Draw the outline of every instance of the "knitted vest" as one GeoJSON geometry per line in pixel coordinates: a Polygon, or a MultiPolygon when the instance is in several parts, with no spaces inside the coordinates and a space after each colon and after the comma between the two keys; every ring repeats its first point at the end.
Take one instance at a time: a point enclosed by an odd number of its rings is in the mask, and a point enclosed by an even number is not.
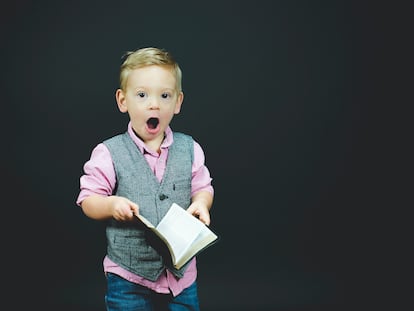
{"type": "MultiPolygon", "coordinates": [[[[139,149],[127,132],[103,141],[111,153],[115,170],[117,182],[114,195],[125,197],[138,204],[140,213],[156,226],[167,212],[172,203],[176,203],[187,209],[191,200],[191,188],[193,153],[193,140],[190,136],[180,133],[174,133],[174,142],[169,148],[168,160],[161,184],[152,171],[139,149]]],[[[131,222],[121,222],[111,219],[106,226],[107,244],[107,254],[110,259],[127,270],[150,280],[155,281],[167,267],[176,277],[183,277],[187,265],[178,270],[171,265],[171,259],[167,250],[151,232],[138,220],[131,222]]]]}

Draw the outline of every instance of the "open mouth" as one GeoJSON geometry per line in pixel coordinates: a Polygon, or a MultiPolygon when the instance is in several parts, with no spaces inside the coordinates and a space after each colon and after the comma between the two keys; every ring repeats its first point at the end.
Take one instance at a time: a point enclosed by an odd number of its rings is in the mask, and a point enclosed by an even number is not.
{"type": "Polygon", "coordinates": [[[159,119],[157,118],[149,118],[147,121],[147,125],[149,129],[156,129],[159,123],[159,119]]]}

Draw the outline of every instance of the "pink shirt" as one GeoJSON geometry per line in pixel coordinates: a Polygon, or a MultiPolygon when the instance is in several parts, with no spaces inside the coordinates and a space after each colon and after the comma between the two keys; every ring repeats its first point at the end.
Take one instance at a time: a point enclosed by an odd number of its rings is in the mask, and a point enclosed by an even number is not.
{"type": "MultiPolygon", "coordinates": [[[[90,159],[84,164],[84,174],[80,178],[80,192],[76,202],[79,207],[83,200],[91,194],[112,195],[116,182],[116,177],[111,156],[109,151],[103,143],[99,143],[93,150],[90,159]]],[[[132,273],[115,264],[106,256],[103,261],[104,273],[109,272],[114,273],[132,282],[140,284],[160,293],[171,293],[175,296],[195,281],[197,276],[196,257],[191,261],[183,278],[176,278],[170,271],[166,270],[166,273],[161,275],[157,281],[153,282],[132,273]]],[[[147,149],[143,141],[137,137],[132,129],[131,122],[128,125],[128,133],[141,151],[158,180],[161,181],[165,171],[168,154],[168,148],[173,142],[172,130],[169,126],[165,132],[166,136],[161,146],[161,154],[147,149]]],[[[214,195],[214,190],[211,183],[212,179],[208,169],[205,165],[205,158],[204,153],[200,145],[194,141],[194,159],[192,167],[192,185],[191,194],[192,196],[200,191],[208,191],[214,195]]]]}

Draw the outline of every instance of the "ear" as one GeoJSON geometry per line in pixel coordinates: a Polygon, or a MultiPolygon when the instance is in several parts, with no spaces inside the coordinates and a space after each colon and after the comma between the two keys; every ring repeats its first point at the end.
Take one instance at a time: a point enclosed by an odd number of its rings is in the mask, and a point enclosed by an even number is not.
{"type": "Polygon", "coordinates": [[[126,113],[127,111],[126,101],[126,97],[124,93],[121,89],[117,89],[115,95],[117,104],[119,109],[122,113],[126,113]]]}
{"type": "Polygon", "coordinates": [[[184,93],[182,92],[180,92],[178,96],[177,101],[175,107],[174,114],[179,114],[180,112],[184,97],[184,93]]]}

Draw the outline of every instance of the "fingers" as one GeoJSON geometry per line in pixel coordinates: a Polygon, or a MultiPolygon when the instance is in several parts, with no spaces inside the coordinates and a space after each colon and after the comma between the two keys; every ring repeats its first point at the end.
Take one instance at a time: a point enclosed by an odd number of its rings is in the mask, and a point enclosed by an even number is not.
{"type": "Polygon", "coordinates": [[[129,221],[133,219],[139,212],[139,208],[138,205],[129,200],[125,198],[118,198],[114,204],[113,207],[113,216],[116,220],[121,221],[129,221]]]}
{"type": "Polygon", "coordinates": [[[125,216],[127,220],[131,220],[136,216],[134,215],[138,215],[139,212],[138,205],[130,201],[129,202],[129,207],[128,205],[129,210],[126,211],[126,215],[125,216]]]}
{"type": "Polygon", "coordinates": [[[189,207],[187,211],[197,218],[202,222],[207,225],[211,224],[210,223],[210,215],[208,211],[208,210],[201,208],[197,208],[193,205],[189,207]]]}
{"type": "Polygon", "coordinates": [[[198,217],[200,221],[202,221],[206,226],[210,225],[210,217],[209,213],[199,213],[198,217]]]}
{"type": "Polygon", "coordinates": [[[139,214],[139,209],[138,205],[132,202],[131,201],[130,209],[132,213],[133,217],[134,216],[139,214]]]}

